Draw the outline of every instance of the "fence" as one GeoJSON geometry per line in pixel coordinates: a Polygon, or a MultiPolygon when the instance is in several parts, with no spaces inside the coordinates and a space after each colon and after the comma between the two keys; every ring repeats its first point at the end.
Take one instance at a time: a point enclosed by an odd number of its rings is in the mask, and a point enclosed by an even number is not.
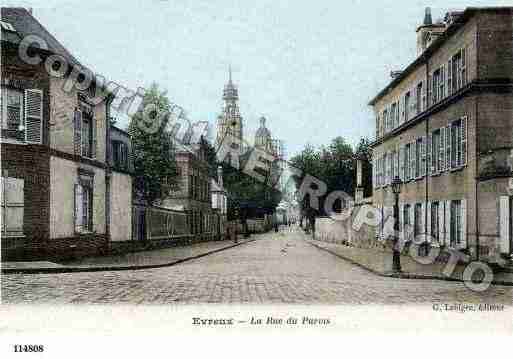
{"type": "Polygon", "coordinates": [[[216,239],[225,234],[226,218],[218,213],[195,213],[182,211],[178,211],[156,206],[151,207],[136,205],[133,210],[133,238],[137,241],[160,241],[164,240],[169,241],[190,238],[201,240],[216,239]]]}
{"type": "Polygon", "coordinates": [[[151,207],[146,210],[147,230],[147,235],[149,240],[156,240],[180,238],[191,235],[190,234],[188,223],[187,213],[155,207],[151,207]]]}

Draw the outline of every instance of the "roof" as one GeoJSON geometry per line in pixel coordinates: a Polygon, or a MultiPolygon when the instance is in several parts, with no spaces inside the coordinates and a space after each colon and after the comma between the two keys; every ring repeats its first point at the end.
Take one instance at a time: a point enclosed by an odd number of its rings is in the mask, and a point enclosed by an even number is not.
{"type": "Polygon", "coordinates": [[[390,92],[397,85],[417,68],[421,64],[422,64],[438,49],[460,28],[472,17],[478,12],[491,11],[506,11],[513,12],[513,7],[467,7],[456,20],[450,24],[443,34],[433,41],[431,45],[419,56],[411,63],[407,66],[405,70],[391,81],[388,85],[377,94],[368,104],[372,106],[380,99],[390,92]]]}
{"type": "Polygon", "coordinates": [[[256,132],[256,137],[270,137],[271,135],[269,130],[265,127],[260,127],[256,132]]]}
{"type": "MultiPolygon", "coordinates": [[[[45,28],[27,9],[19,7],[1,7],[1,20],[11,24],[19,35],[23,38],[29,35],[36,35],[45,41],[48,47],[48,51],[54,54],[61,55],[72,65],[77,65],[86,68],[45,28]]],[[[9,38],[4,40],[16,43],[15,39],[9,38]]],[[[41,48],[35,42],[32,46],[41,48]]]]}
{"type": "Polygon", "coordinates": [[[111,130],[114,130],[119,132],[129,137],[130,137],[130,134],[125,130],[120,128],[113,124],[109,125],[111,126],[111,130]]]}

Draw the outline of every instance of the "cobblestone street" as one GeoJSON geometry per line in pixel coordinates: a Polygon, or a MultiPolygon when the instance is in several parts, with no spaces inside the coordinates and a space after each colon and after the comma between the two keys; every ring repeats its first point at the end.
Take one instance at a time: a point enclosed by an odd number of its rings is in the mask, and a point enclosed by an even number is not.
{"type": "Polygon", "coordinates": [[[462,283],[433,280],[412,280],[381,277],[370,273],[331,254],[314,247],[307,242],[302,233],[295,231],[290,232],[286,230],[279,233],[270,233],[255,241],[177,265],[156,269],[56,274],[11,274],[2,276],[2,303],[29,303],[33,304],[68,303],[91,303],[100,304],[117,303],[136,304],[197,303],[256,303],[395,304],[410,303],[423,304],[461,302],[479,302],[512,304],[513,291],[511,287],[496,286],[483,293],[471,292],[462,283]]]}

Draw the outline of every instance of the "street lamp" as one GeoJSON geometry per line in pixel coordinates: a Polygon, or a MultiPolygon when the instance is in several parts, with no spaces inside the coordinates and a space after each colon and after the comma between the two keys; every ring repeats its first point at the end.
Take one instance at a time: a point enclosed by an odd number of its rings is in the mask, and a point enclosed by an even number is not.
{"type": "Polygon", "coordinates": [[[392,268],[393,272],[401,272],[400,253],[398,246],[399,238],[399,220],[398,222],[399,216],[399,195],[401,191],[402,183],[401,179],[396,175],[391,184],[392,190],[394,194],[395,198],[394,207],[394,226],[393,249],[393,257],[392,268]]]}

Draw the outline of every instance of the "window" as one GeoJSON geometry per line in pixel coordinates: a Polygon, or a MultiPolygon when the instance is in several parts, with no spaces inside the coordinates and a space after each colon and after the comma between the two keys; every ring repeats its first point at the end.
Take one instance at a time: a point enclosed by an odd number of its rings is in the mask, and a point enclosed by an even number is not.
{"type": "Polygon", "coordinates": [[[7,88],[2,88],[2,129],[15,130],[19,130],[22,125],[23,117],[23,105],[24,101],[23,92],[18,90],[7,88]]]}
{"type": "Polygon", "coordinates": [[[398,103],[397,102],[393,104],[392,103],[393,119],[393,125],[392,123],[393,128],[395,128],[399,126],[399,120],[400,116],[398,103]]]}
{"type": "Polygon", "coordinates": [[[462,225],[461,200],[455,200],[451,201],[450,210],[450,216],[451,220],[450,225],[450,230],[451,246],[454,247],[462,243],[462,225]]]}
{"type": "Polygon", "coordinates": [[[432,91],[433,89],[432,98],[432,104],[434,104],[442,100],[445,96],[445,71],[443,66],[433,72],[433,86],[432,91]]]}
{"type": "Polygon", "coordinates": [[[383,117],[382,115],[384,126],[384,133],[388,132],[389,128],[388,111],[388,109],[385,109],[383,112],[383,117]]]}
{"type": "Polygon", "coordinates": [[[404,181],[406,181],[410,179],[410,165],[411,161],[410,156],[410,144],[406,144],[405,146],[404,155],[404,166],[405,170],[404,177],[404,181]]]}
{"type": "Polygon", "coordinates": [[[396,171],[397,167],[396,166],[396,152],[394,151],[393,150],[390,154],[390,159],[392,163],[391,166],[391,181],[393,180],[398,173],[396,171]]]}
{"type": "Polygon", "coordinates": [[[75,110],[74,119],[74,136],[75,154],[89,158],[96,158],[96,122],[95,120],[93,106],[88,103],[82,95],[79,95],[79,107],[75,110]]]}
{"type": "Polygon", "coordinates": [[[378,139],[381,135],[381,126],[379,114],[377,115],[376,116],[376,139],[378,139]]]}
{"type": "Polygon", "coordinates": [[[416,203],[414,209],[414,236],[416,237],[422,233],[423,232],[422,227],[422,204],[420,203],[416,203]]]}
{"type": "Polygon", "coordinates": [[[81,139],[81,156],[92,158],[93,132],[93,114],[92,107],[85,103],[81,103],[82,115],[82,123],[81,130],[82,128],[81,139]]]}
{"type": "Polygon", "coordinates": [[[6,88],[2,87],[1,91],[1,109],[0,113],[2,130],[7,130],[2,133],[2,137],[10,137],[16,140],[31,143],[42,143],[43,99],[43,92],[38,89],[31,89],[19,90],[11,88],[6,88]]]}
{"type": "Polygon", "coordinates": [[[449,81],[452,86],[452,92],[455,92],[467,84],[466,58],[466,49],[461,49],[451,58],[449,62],[449,66],[451,66],[451,77],[449,81]]]}
{"type": "Polygon", "coordinates": [[[420,113],[422,110],[422,98],[423,86],[422,82],[419,82],[416,89],[416,105],[417,113],[420,113]]]}
{"type": "Polygon", "coordinates": [[[8,237],[23,236],[24,206],[24,180],[22,179],[6,177],[2,177],[1,186],[2,193],[1,197],[2,225],[2,237],[8,237]]]}
{"type": "Polygon", "coordinates": [[[410,105],[411,107],[410,98],[410,92],[408,92],[405,94],[404,101],[404,111],[405,121],[409,120],[410,112],[410,105]]]}
{"type": "Polygon", "coordinates": [[[391,129],[395,128],[397,126],[398,120],[397,122],[398,118],[397,104],[395,103],[393,103],[391,107],[391,111],[390,115],[391,119],[390,118],[391,129]]]}
{"type": "Polygon", "coordinates": [[[445,96],[445,73],[443,65],[439,70],[439,74],[438,93],[438,101],[441,101],[445,96]]]}
{"type": "Polygon", "coordinates": [[[75,185],[75,207],[74,211],[75,215],[75,232],[80,233],[91,232],[93,225],[92,217],[93,211],[93,176],[80,175],[79,179],[79,183],[75,185]]]}
{"type": "Polygon", "coordinates": [[[441,69],[438,69],[433,73],[432,78],[432,100],[431,104],[435,104],[436,103],[440,100],[441,96],[440,91],[441,81],[442,83],[441,74],[441,69]]]}
{"type": "Polygon", "coordinates": [[[440,137],[440,129],[433,131],[432,135],[431,152],[432,150],[431,157],[431,172],[433,173],[437,173],[440,171],[441,167],[440,144],[441,146],[440,137]]]}
{"type": "Polygon", "coordinates": [[[466,163],[466,119],[462,118],[451,123],[450,127],[450,168],[457,168],[465,165],[466,163]]]}
{"type": "Polygon", "coordinates": [[[439,242],[439,202],[433,202],[432,201],[430,210],[430,214],[431,224],[430,222],[431,234],[432,238],[436,241],[439,242]]]}
{"type": "Polygon", "coordinates": [[[415,155],[414,178],[418,178],[422,176],[421,168],[423,159],[422,156],[422,147],[423,145],[422,138],[420,138],[416,140],[415,145],[415,155]]]}
{"type": "Polygon", "coordinates": [[[124,142],[115,140],[113,142],[112,140],[112,145],[113,165],[115,168],[124,170],[128,169],[128,147],[124,142]]]}

